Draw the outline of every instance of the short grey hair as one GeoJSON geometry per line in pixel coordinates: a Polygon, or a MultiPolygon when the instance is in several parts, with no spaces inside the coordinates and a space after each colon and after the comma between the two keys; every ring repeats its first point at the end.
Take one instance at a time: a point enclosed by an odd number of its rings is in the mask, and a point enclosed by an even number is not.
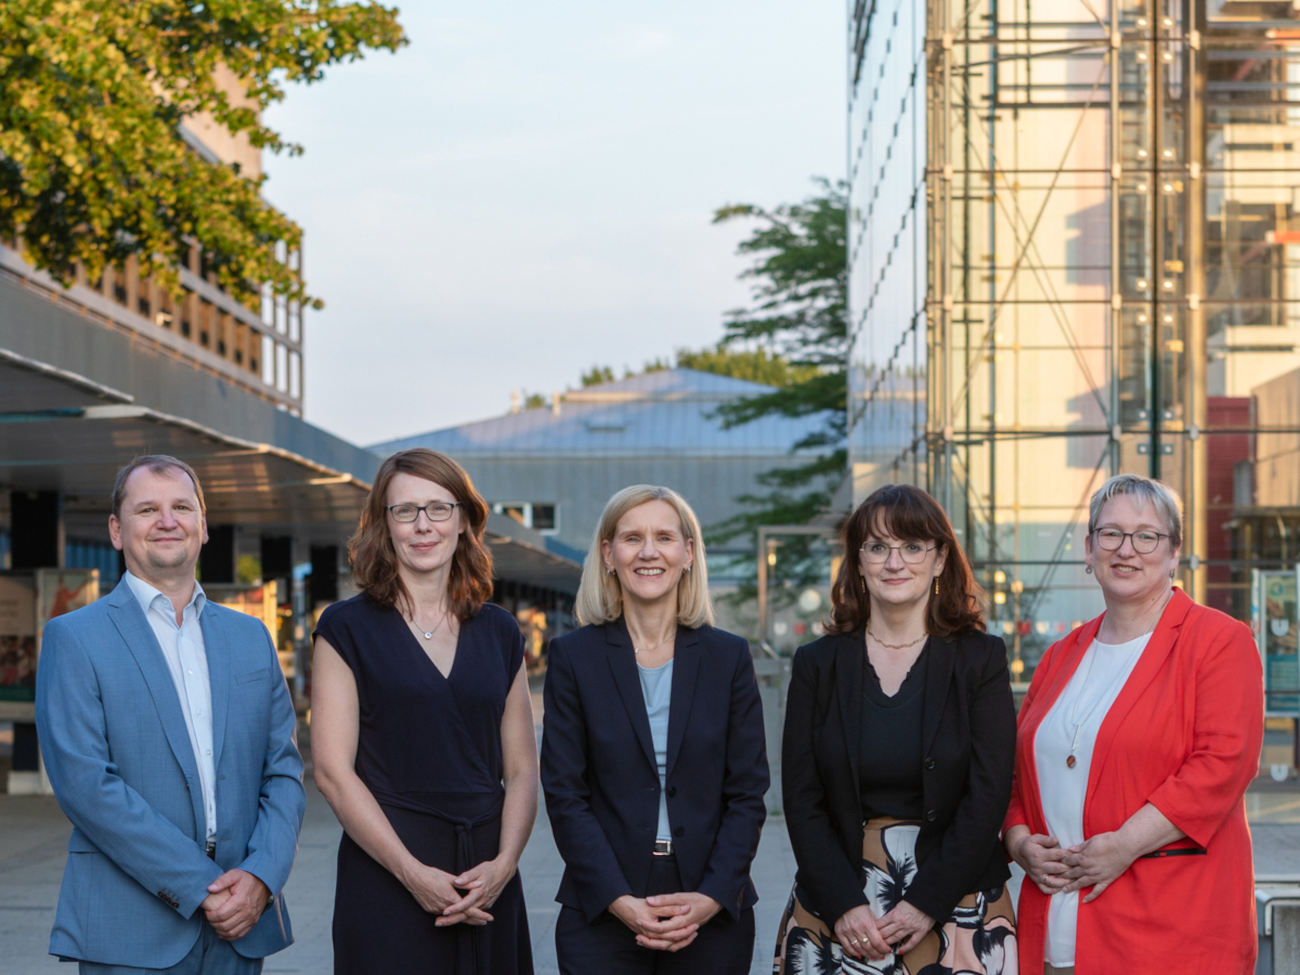
{"type": "Polygon", "coordinates": [[[1171,548],[1180,548],[1182,540],[1182,505],[1179,497],[1173,489],[1159,480],[1135,474],[1127,473],[1111,476],[1092,497],[1090,503],[1088,530],[1089,536],[1095,531],[1102,511],[1107,502],[1120,495],[1129,495],[1139,503],[1152,505],[1167,526],[1171,548]]]}

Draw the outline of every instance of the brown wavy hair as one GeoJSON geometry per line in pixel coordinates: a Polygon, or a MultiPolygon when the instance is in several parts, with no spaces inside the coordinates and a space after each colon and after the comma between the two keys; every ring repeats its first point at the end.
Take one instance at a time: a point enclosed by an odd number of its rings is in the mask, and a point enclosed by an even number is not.
{"type": "Polygon", "coordinates": [[[396,474],[405,473],[436,483],[451,493],[458,503],[465,529],[459,536],[452,559],[448,584],[448,607],[462,623],[467,622],[492,595],[492,557],[483,539],[488,513],[487,505],[475,489],[467,472],[450,457],[426,448],[415,448],[394,453],[381,464],[363,509],[359,525],[348,544],[349,560],[356,584],[370,598],[386,608],[410,609],[410,595],[398,574],[398,564],[388,524],[387,489],[396,474]]]}
{"type": "Polygon", "coordinates": [[[858,554],[868,535],[886,533],[900,539],[935,543],[945,554],[945,563],[938,578],[939,592],[930,594],[926,616],[927,632],[936,636],[948,636],[986,627],[981,606],[983,592],[976,581],[947,516],[936,500],[922,489],[906,484],[890,484],[879,488],[866,498],[846,520],[841,530],[844,555],[832,588],[832,610],[826,628],[829,633],[846,633],[864,629],[870,617],[870,600],[866,591],[858,554]]]}

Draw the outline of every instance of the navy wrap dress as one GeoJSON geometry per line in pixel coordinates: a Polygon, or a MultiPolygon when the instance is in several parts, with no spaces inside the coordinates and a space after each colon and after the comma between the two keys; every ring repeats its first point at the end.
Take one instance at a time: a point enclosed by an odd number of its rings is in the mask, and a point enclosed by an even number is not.
{"type": "MultiPolygon", "coordinates": [[[[504,795],[501,723],[507,695],[523,659],[525,644],[515,619],[498,605],[486,604],[461,627],[452,668],[444,677],[397,611],[380,606],[363,594],[329,606],[315,631],[331,644],[354,673],[359,701],[359,736],[355,768],[409,851],[422,862],[455,875],[497,855],[504,795]]],[[[533,970],[522,884],[516,872],[489,911],[495,919],[485,927],[460,924],[440,928],[397,878],[376,862],[345,833],[340,841],[333,925],[334,972],[347,975],[435,972],[456,975],[527,975],[533,970]]]]}

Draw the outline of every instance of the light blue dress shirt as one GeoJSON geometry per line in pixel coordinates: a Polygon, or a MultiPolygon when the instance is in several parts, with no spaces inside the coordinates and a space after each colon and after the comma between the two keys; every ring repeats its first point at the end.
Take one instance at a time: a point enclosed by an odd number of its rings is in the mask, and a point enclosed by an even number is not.
{"type": "Polygon", "coordinates": [[[658,668],[646,668],[638,664],[638,670],[647,712],[660,785],[657,840],[671,840],[672,835],[668,815],[666,799],[666,766],[668,742],[668,730],[673,664],[672,659],[658,668]]]}
{"type": "Polygon", "coordinates": [[[172,602],[159,590],[127,571],[123,577],[142,609],[160,647],[178,697],[197,765],[205,811],[207,841],[213,841],[216,835],[215,770],[210,678],[200,618],[207,598],[196,580],[192,597],[183,609],[181,625],[177,626],[172,602]]]}

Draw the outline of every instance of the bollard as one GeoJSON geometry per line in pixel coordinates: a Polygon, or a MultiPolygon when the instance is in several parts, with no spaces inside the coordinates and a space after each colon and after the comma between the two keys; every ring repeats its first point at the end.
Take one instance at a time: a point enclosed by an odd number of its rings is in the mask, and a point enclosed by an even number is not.
{"type": "Polygon", "coordinates": [[[780,815],[782,811],[781,770],[781,741],[783,729],[785,701],[791,663],[791,658],[758,657],[753,661],[763,709],[767,752],[771,781],[766,797],[766,807],[769,815],[780,815]]]}
{"type": "Polygon", "coordinates": [[[1285,882],[1267,880],[1256,885],[1256,898],[1259,944],[1259,954],[1255,970],[1257,975],[1300,975],[1300,882],[1291,881],[1285,882]]]}

